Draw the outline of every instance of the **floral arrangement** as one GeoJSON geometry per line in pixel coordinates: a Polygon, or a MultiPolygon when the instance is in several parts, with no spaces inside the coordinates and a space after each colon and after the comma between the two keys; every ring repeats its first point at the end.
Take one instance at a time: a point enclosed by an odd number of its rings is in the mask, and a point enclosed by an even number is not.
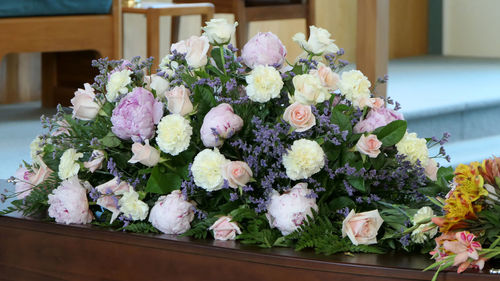
{"type": "Polygon", "coordinates": [[[20,210],[25,216],[42,215],[64,224],[91,224],[122,231],[161,233],[239,241],[264,247],[280,246],[315,249],[317,253],[354,252],[380,253],[394,249],[429,252],[438,227],[429,221],[433,213],[426,196],[442,196],[448,192],[448,181],[453,175],[449,168],[439,167],[433,157],[446,157],[444,149],[431,158],[428,146],[444,144],[448,137],[423,139],[407,131],[407,124],[393,100],[375,97],[377,85],[387,82],[385,77],[373,85],[359,70],[349,70],[348,63],[340,58],[344,51],[336,46],[328,31],[311,25],[309,39],[299,32],[293,38],[305,52],[292,64],[286,60],[286,48],[273,33],[258,33],[239,51],[229,43],[236,26],[215,18],[203,28],[204,33],[173,44],[169,55],[163,59],[156,74],[151,73],[152,58],[114,61],[100,59],[92,64],[101,70],[93,85],[86,84],[75,92],[71,109],[60,108],[53,118],[42,117],[42,124],[49,132],[36,138],[31,145],[32,162],[24,164],[10,180],[15,183],[15,193],[3,195],[18,198],[2,214],[20,210]]]}
{"type": "Polygon", "coordinates": [[[436,246],[431,253],[436,261],[430,268],[439,267],[436,276],[440,270],[453,266],[458,266],[457,272],[461,273],[468,268],[475,268],[482,269],[487,260],[500,255],[500,219],[498,215],[500,211],[500,158],[494,157],[481,162],[473,162],[468,165],[461,164],[456,167],[451,189],[445,198],[437,198],[433,201],[444,211],[444,216],[431,218],[433,222],[440,227],[441,236],[435,238],[436,246]]]}

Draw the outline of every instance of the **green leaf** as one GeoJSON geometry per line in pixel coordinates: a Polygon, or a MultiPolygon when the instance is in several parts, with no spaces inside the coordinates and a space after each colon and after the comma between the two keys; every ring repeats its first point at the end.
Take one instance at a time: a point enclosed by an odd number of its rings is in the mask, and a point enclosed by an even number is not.
{"type": "Polygon", "coordinates": [[[390,146],[394,145],[400,141],[402,139],[406,132],[407,126],[407,122],[404,120],[396,120],[383,127],[377,135],[377,138],[382,142],[383,146],[390,146]]]}
{"type": "Polygon", "coordinates": [[[334,144],[328,141],[323,144],[323,148],[327,157],[327,159],[331,162],[333,162],[337,160],[339,156],[341,151],[341,147],[334,144]]]}
{"type": "Polygon", "coordinates": [[[161,173],[159,166],[155,166],[152,171],[151,175],[147,183],[145,191],[147,192],[159,194],[168,194],[174,190],[179,190],[182,182],[181,177],[177,174],[169,172],[165,173],[161,173]]]}
{"type": "Polygon", "coordinates": [[[355,188],[360,191],[364,192],[366,191],[365,182],[363,178],[350,178],[346,180],[355,188]]]}
{"type": "Polygon", "coordinates": [[[328,204],[330,210],[334,211],[345,208],[346,207],[352,208],[356,206],[355,202],[351,199],[350,198],[345,196],[341,196],[334,199],[328,204]]]}
{"type": "Polygon", "coordinates": [[[338,111],[337,107],[333,109],[331,117],[331,122],[339,126],[340,130],[343,131],[347,130],[350,134],[352,131],[351,119],[339,110],[338,111]]]}
{"type": "Polygon", "coordinates": [[[224,68],[222,61],[221,53],[220,51],[220,47],[214,47],[211,52],[211,55],[215,62],[217,66],[220,70],[223,70],[224,68]]]}
{"type": "Polygon", "coordinates": [[[111,148],[119,146],[121,142],[112,132],[109,132],[106,136],[99,140],[101,144],[107,147],[111,148]]]}

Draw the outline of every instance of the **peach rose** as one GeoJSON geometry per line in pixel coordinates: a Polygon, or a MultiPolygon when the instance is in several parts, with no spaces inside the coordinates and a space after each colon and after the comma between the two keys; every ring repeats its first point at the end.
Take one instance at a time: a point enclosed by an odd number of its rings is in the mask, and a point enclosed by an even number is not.
{"type": "Polygon", "coordinates": [[[186,55],[185,58],[188,65],[196,69],[206,65],[208,60],[207,55],[208,50],[210,46],[208,38],[205,36],[190,36],[187,40],[183,40],[171,45],[171,51],[176,51],[179,53],[183,53],[186,55]]]}
{"type": "Polygon", "coordinates": [[[241,234],[241,231],[237,223],[231,221],[233,217],[229,216],[221,216],[209,229],[209,230],[213,230],[215,240],[234,240],[237,234],[241,234]]]}
{"type": "Polygon", "coordinates": [[[287,107],[283,115],[283,119],[289,123],[294,129],[295,127],[296,132],[303,132],[313,127],[316,123],[315,117],[312,113],[310,105],[304,105],[300,103],[296,102],[287,107]]]}
{"type": "Polygon", "coordinates": [[[32,165],[32,171],[30,171],[24,167],[20,167],[16,172],[15,177],[15,190],[17,199],[22,199],[30,195],[32,189],[36,186],[44,182],[53,172],[43,161],[39,156],[37,162],[39,163],[38,167],[32,165]]]}
{"type": "Polygon", "coordinates": [[[73,111],[73,117],[82,120],[93,120],[97,115],[100,109],[100,105],[95,102],[95,95],[94,90],[89,83],[85,83],[84,86],[85,89],[79,89],[75,92],[75,96],[70,101],[72,105],[73,111]]]}
{"type": "Polygon", "coordinates": [[[191,91],[183,86],[178,86],[165,93],[167,100],[167,109],[173,114],[178,114],[184,116],[192,112],[193,110],[193,106],[189,97],[191,91]]]}
{"type": "Polygon", "coordinates": [[[354,245],[364,244],[368,245],[378,243],[376,238],[378,230],[382,224],[383,220],[379,214],[378,210],[374,210],[357,214],[352,210],[344,220],[342,228],[342,237],[348,236],[351,241],[354,245]]]}
{"type": "Polygon", "coordinates": [[[160,159],[160,152],[156,149],[155,148],[150,146],[149,144],[149,140],[145,140],[145,144],[144,145],[140,143],[137,142],[132,145],[132,151],[134,155],[132,157],[128,162],[129,163],[136,163],[138,162],[146,166],[151,167],[155,166],[159,161],[160,159]]]}
{"type": "Polygon", "coordinates": [[[316,76],[320,79],[322,86],[328,89],[332,90],[336,90],[338,89],[338,85],[337,85],[340,80],[340,76],[337,73],[333,72],[331,68],[327,66],[322,63],[319,63],[317,69],[312,70],[308,73],[316,76]]]}
{"type": "Polygon", "coordinates": [[[230,187],[235,188],[239,186],[245,186],[250,180],[253,175],[252,171],[246,162],[238,161],[232,161],[223,166],[222,172],[223,176],[228,182],[230,187]]]}
{"type": "Polygon", "coordinates": [[[380,148],[382,144],[382,142],[378,140],[377,136],[372,134],[368,135],[369,136],[361,135],[361,136],[356,145],[356,150],[361,153],[367,155],[371,158],[376,158],[380,153],[380,148]]]}
{"type": "Polygon", "coordinates": [[[425,167],[425,175],[430,179],[433,181],[436,181],[437,179],[437,175],[438,167],[437,162],[433,159],[429,159],[428,163],[425,167]]]}
{"type": "Polygon", "coordinates": [[[86,162],[84,162],[84,167],[86,168],[92,173],[101,168],[102,167],[102,163],[105,158],[104,151],[100,150],[94,150],[90,159],[86,162]]]}
{"type": "Polygon", "coordinates": [[[112,212],[111,223],[117,218],[120,213],[118,203],[119,199],[115,195],[122,194],[130,190],[130,186],[126,181],[121,181],[117,178],[113,178],[113,179],[105,183],[100,185],[95,188],[101,195],[98,199],[96,203],[100,206],[109,210],[112,212]]]}
{"type": "Polygon", "coordinates": [[[383,107],[385,103],[383,99],[379,98],[370,98],[362,97],[359,101],[359,107],[364,108],[362,107],[367,107],[371,108],[378,109],[383,107]]]}

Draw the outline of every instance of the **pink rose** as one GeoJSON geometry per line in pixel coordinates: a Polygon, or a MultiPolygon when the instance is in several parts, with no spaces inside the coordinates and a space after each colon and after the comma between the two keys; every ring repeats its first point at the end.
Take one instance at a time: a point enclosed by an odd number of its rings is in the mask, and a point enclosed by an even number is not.
{"type": "Polygon", "coordinates": [[[233,217],[229,216],[221,216],[209,229],[209,230],[213,230],[215,240],[224,240],[222,241],[230,240],[234,240],[236,236],[236,235],[241,234],[241,231],[237,223],[231,221],[233,217]]]}
{"type": "Polygon", "coordinates": [[[114,134],[120,138],[126,140],[131,139],[136,142],[152,138],[155,131],[155,126],[160,120],[163,115],[163,103],[160,102],[154,99],[153,94],[143,88],[139,87],[134,89],[123,98],[120,101],[113,111],[111,121],[113,125],[111,129],[114,134]]]}
{"type": "Polygon", "coordinates": [[[375,158],[381,153],[380,148],[382,144],[382,142],[378,140],[377,136],[371,134],[367,136],[363,135],[362,134],[356,145],[356,147],[357,151],[363,154],[367,155],[371,158],[375,158]]]}
{"type": "Polygon", "coordinates": [[[52,191],[52,194],[48,194],[48,205],[49,203],[48,213],[50,217],[54,218],[57,223],[61,223],[68,224],[72,223],[79,224],[83,224],[90,223],[93,218],[92,212],[89,209],[89,207],[85,188],[81,184],[78,178],[76,176],[63,181],[59,187],[52,191]]]}
{"type": "Polygon", "coordinates": [[[287,122],[294,128],[296,132],[303,132],[313,127],[316,123],[315,117],[312,113],[311,106],[309,105],[304,105],[300,103],[296,102],[287,107],[283,115],[283,119],[287,122]]]}
{"type": "Polygon", "coordinates": [[[203,144],[207,147],[217,147],[223,144],[224,139],[228,139],[241,129],[243,126],[243,121],[238,115],[234,114],[233,108],[229,104],[223,103],[213,108],[205,115],[202,126],[200,130],[201,137],[203,144]]]}
{"type": "Polygon", "coordinates": [[[121,181],[117,178],[113,178],[113,179],[105,183],[100,185],[95,188],[101,195],[98,199],[96,203],[100,206],[109,210],[112,212],[111,223],[117,218],[120,213],[118,204],[119,198],[116,196],[130,190],[130,186],[126,181],[121,181]]]}
{"type": "Polygon", "coordinates": [[[178,190],[174,190],[169,195],[160,197],[151,210],[149,220],[155,228],[166,234],[182,234],[191,228],[190,224],[194,217],[194,205],[184,199],[182,193],[178,190]]]}
{"type": "Polygon", "coordinates": [[[19,199],[23,199],[28,196],[33,188],[42,183],[54,172],[49,168],[46,165],[41,159],[38,159],[39,167],[32,166],[32,171],[30,171],[24,167],[19,167],[15,175],[15,187],[16,197],[19,199]]]}
{"type": "Polygon", "coordinates": [[[242,57],[244,63],[249,67],[253,69],[258,65],[278,66],[283,64],[286,56],[287,52],[285,47],[277,36],[271,32],[267,32],[263,33],[259,32],[246,43],[243,48],[241,57],[242,57]]]}
{"type": "Polygon", "coordinates": [[[228,182],[230,187],[235,188],[244,186],[249,182],[253,175],[252,171],[246,162],[239,161],[231,161],[226,164],[223,168],[222,172],[223,176],[228,182]]]}
{"type": "Polygon", "coordinates": [[[322,63],[319,63],[316,69],[310,71],[309,74],[315,75],[316,76],[320,79],[322,86],[331,90],[336,90],[338,89],[338,85],[337,85],[340,80],[340,76],[337,73],[333,72],[331,68],[327,66],[322,63]]]}
{"type": "Polygon", "coordinates": [[[83,163],[85,168],[86,168],[92,173],[101,168],[102,168],[102,162],[104,161],[105,157],[104,151],[100,150],[94,150],[92,153],[90,158],[89,161],[83,163]]]}
{"type": "Polygon", "coordinates": [[[185,58],[188,65],[196,69],[206,65],[208,60],[207,57],[207,52],[210,46],[208,38],[204,36],[190,36],[187,40],[183,40],[171,45],[171,51],[177,51],[175,52],[186,54],[185,58]]]}
{"type": "Polygon", "coordinates": [[[383,220],[379,214],[378,210],[374,210],[357,214],[352,210],[344,220],[342,228],[342,237],[348,236],[351,241],[354,245],[364,244],[368,245],[377,243],[376,237],[379,229],[383,222],[383,220]]]}
{"type": "Polygon", "coordinates": [[[79,89],[75,92],[75,96],[70,101],[72,105],[73,111],[73,117],[82,120],[93,120],[97,115],[100,109],[100,105],[94,101],[95,97],[94,89],[87,83],[85,83],[84,86],[85,89],[79,89]]]}
{"type": "Polygon", "coordinates": [[[362,97],[359,102],[359,106],[360,108],[367,107],[371,108],[378,109],[383,107],[385,103],[383,99],[379,98],[370,98],[362,97]]]}
{"type": "Polygon", "coordinates": [[[380,127],[385,126],[393,121],[398,120],[404,120],[403,115],[396,111],[383,107],[379,108],[374,108],[370,110],[365,119],[357,123],[354,127],[354,132],[357,133],[371,132],[380,127]]]}
{"type": "Polygon", "coordinates": [[[149,144],[149,140],[145,140],[145,144],[137,143],[137,142],[132,145],[132,150],[133,154],[132,158],[127,162],[132,163],[136,163],[138,162],[146,166],[151,167],[155,166],[159,161],[160,159],[160,152],[156,149],[155,148],[150,146],[149,144]]]}
{"type": "Polygon", "coordinates": [[[430,179],[433,181],[436,181],[437,179],[437,175],[438,167],[437,162],[433,159],[430,158],[427,165],[425,167],[425,175],[430,179]]]}
{"type": "Polygon", "coordinates": [[[193,106],[189,97],[191,93],[190,94],[190,90],[181,85],[182,86],[177,86],[171,90],[165,93],[167,100],[167,109],[173,114],[178,114],[184,116],[192,112],[193,110],[193,106]]]}

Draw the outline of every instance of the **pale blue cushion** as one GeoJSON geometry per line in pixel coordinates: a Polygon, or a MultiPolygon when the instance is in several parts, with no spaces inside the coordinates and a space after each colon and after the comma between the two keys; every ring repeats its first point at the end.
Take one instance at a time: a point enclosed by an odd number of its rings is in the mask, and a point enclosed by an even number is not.
{"type": "Polygon", "coordinates": [[[0,0],[0,17],[19,17],[42,16],[68,15],[89,14],[106,14],[110,13],[112,2],[112,0],[0,0]]]}

